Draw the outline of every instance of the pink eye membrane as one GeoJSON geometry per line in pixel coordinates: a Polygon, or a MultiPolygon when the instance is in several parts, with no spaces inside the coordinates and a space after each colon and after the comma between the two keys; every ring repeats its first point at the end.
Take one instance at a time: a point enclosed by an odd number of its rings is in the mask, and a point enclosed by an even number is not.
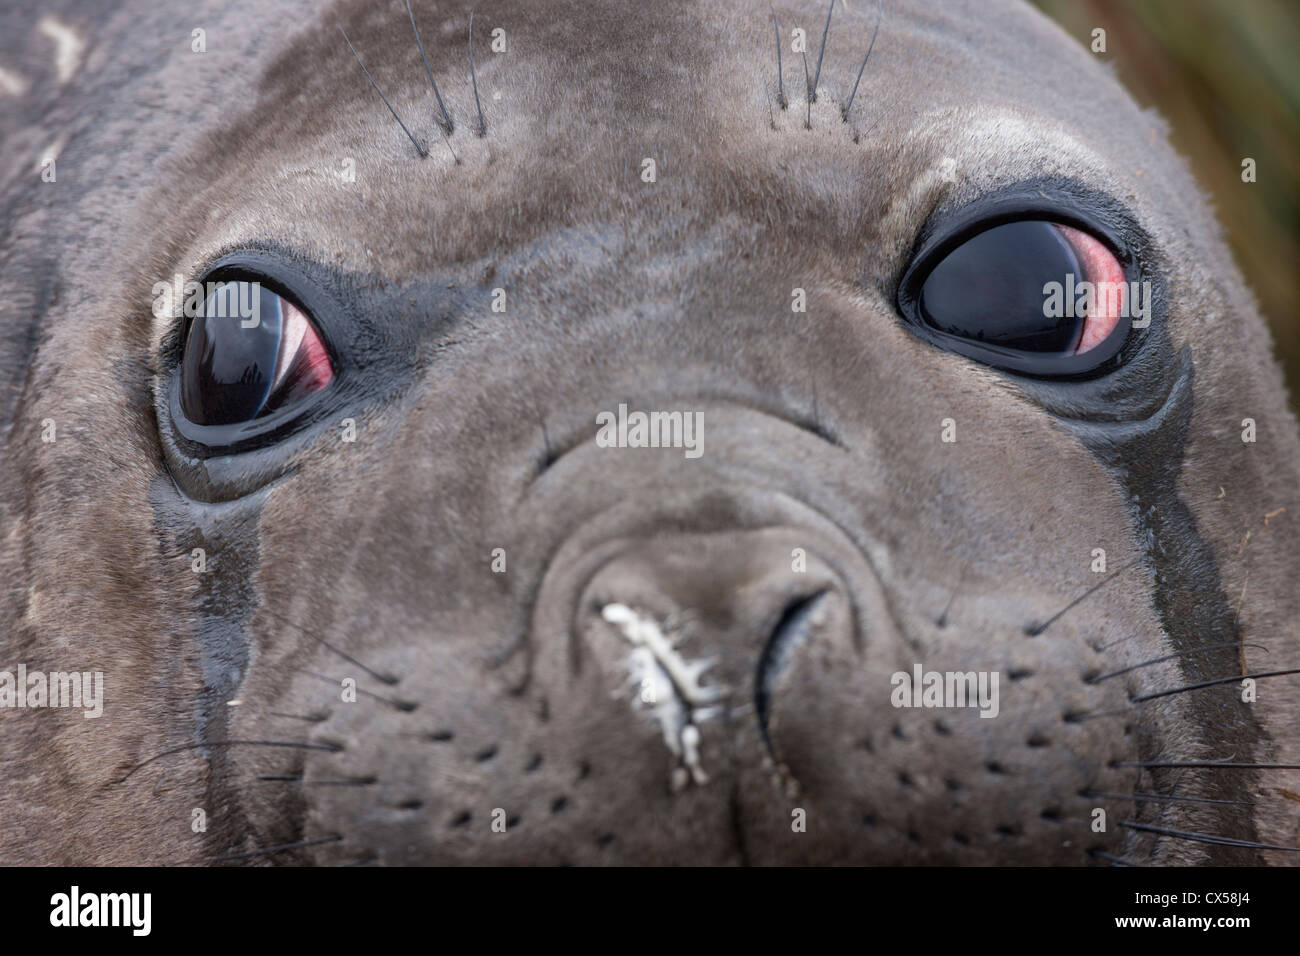
{"type": "Polygon", "coordinates": [[[217,284],[204,303],[202,313],[192,319],[184,344],[180,373],[180,408],[192,423],[205,426],[232,425],[252,421],[289,407],[326,388],[335,376],[334,368],[321,336],[310,317],[291,300],[254,281],[234,280],[217,284]]]}
{"type": "Polygon", "coordinates": [[[939,332],[1006,351],[1047,356],[1081,356],[1098,348],[1115,335],[1131,302],[1124,269],[1114,253],[1101,240],[1078,228],[1046,220],[1024,220],[1002,224],[980,232],[948,252],[929,272],[920,287],[918,304],[921,321],[939,332]]]}
{"type": "Polygon", "coordinates": [[[898,288],[898,305],[920,334],[937,345],[997,367],[1037,376],[1066,377],[1085,375],[1105,366],[1125,347],[1134,317],[1150,315],[1151,301],[1144,284],[1129,281],[1125,263],[1110,244],[1085,226],[1069,225],[1045,217],[1007,221],[973,232],[958,242],[941,238],[919,252],[898,288]]]}

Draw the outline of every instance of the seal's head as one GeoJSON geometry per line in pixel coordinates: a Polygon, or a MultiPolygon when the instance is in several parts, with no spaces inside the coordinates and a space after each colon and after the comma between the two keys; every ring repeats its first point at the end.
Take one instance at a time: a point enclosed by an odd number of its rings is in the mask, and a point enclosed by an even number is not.
{"type": "Polygon", "coordinates": [[[4,711],[4,826],[43,823],[1,843],[46,859],[205,859],[289,862],[1176,862],[1280,860],[1296,823],[1257,764],[1296,762],[1296,710],[1278,676],[1243,692],[1242,675],[1292,667],[1300,447],[1261,320],[1158,120],[1137,108],[1087,51],[1022,4],[890,2],[878,11],[805,5],[495,2],[471,20],[465,3],[286,3],[220,4],[192,22],[144,6],[97,28],[113,56],[91,53],[67,106],[57,182],[15,185],[3,300],[31,304],[5,334],[32,347],[12,370],[2,518],[6,663],[105,672],[104,717],[4,711]],[[163,56],[139,48],[147,31],[170,38],[163,56]],[[1084,282],[1123,291],[1081,299],[1084,282]]]}

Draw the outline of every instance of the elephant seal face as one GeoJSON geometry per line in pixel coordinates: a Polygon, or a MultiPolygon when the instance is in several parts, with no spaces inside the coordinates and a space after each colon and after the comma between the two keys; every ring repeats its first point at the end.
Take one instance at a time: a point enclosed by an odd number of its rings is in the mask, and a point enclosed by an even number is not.
{"type": "Polygon", "coordinates": [[[7,663],[105,672],[105,716],[4,710],[5,820],[44,824],[2,844],[39,859],[353,863],[930,863],[1283,862],[1297,823],[1263,764],[1295,762],[1297,718],[1282,675],[1243,695],[1242,676],[1294,665],[1298,438],[1263,326],[1188,176],[1161,131],[1074,42],[1020,4],[890,2],[851,104],[877,11],[835,10],[820,54],[824,7],[755,4],[599,4],[497,3],[475,22],[470,72],[465,4],[414,4],[428,74],[402,5],[220,4],[193,18],[126,9],[99,28],[126,52],[145,29],[176,39],[161,60],[89,54],[56,185],[11,187],[21,223],[5,298],[34,304],[11,410],[4,484],[7,663]],[[1048,349],[1015,324],[1016,297],[1049,260],[1142,283],[1147,313],[1087,331],[1100,307],[1048,349]],[[260,283],[266,291],[257,334],[186,313],[178,297],[149,308],[174,277],[260,283]],[[793,26],[809,34],[807,68],[789,44],[793,26]],[[349,44],[421,148],[393,120],[349,44]],[[205,28],[207,53],[187,49],[190,27],[205,28]]]}

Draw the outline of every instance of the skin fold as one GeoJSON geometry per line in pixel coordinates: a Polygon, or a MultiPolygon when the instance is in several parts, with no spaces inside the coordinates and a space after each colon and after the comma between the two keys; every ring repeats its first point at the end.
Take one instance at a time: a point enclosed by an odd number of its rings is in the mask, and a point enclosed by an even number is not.
{"type": "Polygon", "coordinates": [[[1085,47],[1018,1],[888,2],[851,111],[844,110],[877,21],[873,4],[834,10],[822,56],[823,4],[780,3],[781,87],[772,12],[761,2],[580,3],[501,0],[476,7],[471,75],[467,2],[412,4],[429,67],[452,122],[448,137],[402,2],[11,3],[0,19],[0,63],[26,85],[0,103],[0,669],[102,671],[105,712],[0,709],[0,863],[494,863],[1293,864],[1300,841],[1296,771],[1254,766],[1300,764],[1298,677],[1258,678],[1255,701],[1243,703],[1240,676],[1296,668],[1300,439],[1258,310],[1159,117],[1139,109],[1085,47]],[[899,310],[898,287],[926,239],[1000,201],[1094,223],[1126,248],[1157,291],[1150,327],[1122,366],[1092,379],[1056,380],[999,371],[921,336],[899,310]],[[262,264],[310,309],[341,370],[300,426],[256,449],[206,457],[177,435],[171,404],[183,322],[152,311],[154,283],[193,279],[233,254],[262,264]],[[999,714],[893,706],[890,675],[915,667],[1000,674],[999,714]],[[619,406],[702,415],[703,450],[601,447],[595,422],[619,406]],[[647,701],[634,645],[672,639],[656,660],[698,670],[647,701]],[[804,28],[818,95],[810,104],[792,28],[804,28]],[[422,157],[368,81],[339,28],[427,155],[422,157]],[[81,42],[50,40],[49,17],[81,42]]]}

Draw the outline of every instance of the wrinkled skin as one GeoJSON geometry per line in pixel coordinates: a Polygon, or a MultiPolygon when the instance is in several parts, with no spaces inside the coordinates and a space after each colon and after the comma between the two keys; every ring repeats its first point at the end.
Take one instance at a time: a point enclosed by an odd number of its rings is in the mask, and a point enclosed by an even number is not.
{"type": "Polygon", "coordinates": [[[414,6],[431,67],[453,119],[452,156],[433,122],[434,101],[401,3],[17,4],[3,19],[3,62],[31,87],[4,100],[0,534],[0,665],[104,671],[105,713],[0,710],[0,857],[4,862],[547,863],[1290,863],[1294,852],[1218,846],[1142,827],[1297,845],[1294,772],[1135,763],[1300,763],[1295,677],[1260,679],[1254,704],[1232,683],[1135,702],[1204,680],[1295,666],[1300,446],[1266,331],[1204,203],[1154,115],[1140,111],[1082,45],[1016,2],[890,2],[848,123],[840,116],[876,19],[869,3],[835,13],[811,113],[788,30],[804,26],[815,55],[825,7],[780,3],[787,110],[778,105],[773,27],[766,4],[504,2],[478,8],[473,42],[487,134],[479,137],[466,48],[469,5],[422,0],[414,6]],[[925,342],[900,317],[894,292],[918,242],[948,216],[1010,188],[1084,206],[1136,248],[1161,297],[1139,355],[1094,381],[1050,381],[1003,373],[925,342]],[[254,247],[333,306],[317,320],[350,369],[299,430],[254,452],[202,460],[176,438],[168,408],[180,321],[151,315],[152,285],[254,247]],[[697,729],[701,780],[689,781],[628,674],[629,643],[601,610],[614,603],[673,632],[682,661],[717,660],[697,681],[722,700],[697,729]],[[892,707],[891,673],[925,668],[1001,674],[999,715],[892,707]],[[618,406],[703,412],[705,450],[599,448],[594,416],[618,406]],[[37,20],[52,11],[87,40],[73,76],[61,82],[37,20]],[[347,51],[339,24],[429,155],[419,157],[347,51]],[[32,159],[57,142],[57,182],[42,183],[32,159]],[[1133,800],[1134,792],[1250,803],[1133,800]],[[190,52],[193,28],[206,30],[207,53],[190,52]]]}

